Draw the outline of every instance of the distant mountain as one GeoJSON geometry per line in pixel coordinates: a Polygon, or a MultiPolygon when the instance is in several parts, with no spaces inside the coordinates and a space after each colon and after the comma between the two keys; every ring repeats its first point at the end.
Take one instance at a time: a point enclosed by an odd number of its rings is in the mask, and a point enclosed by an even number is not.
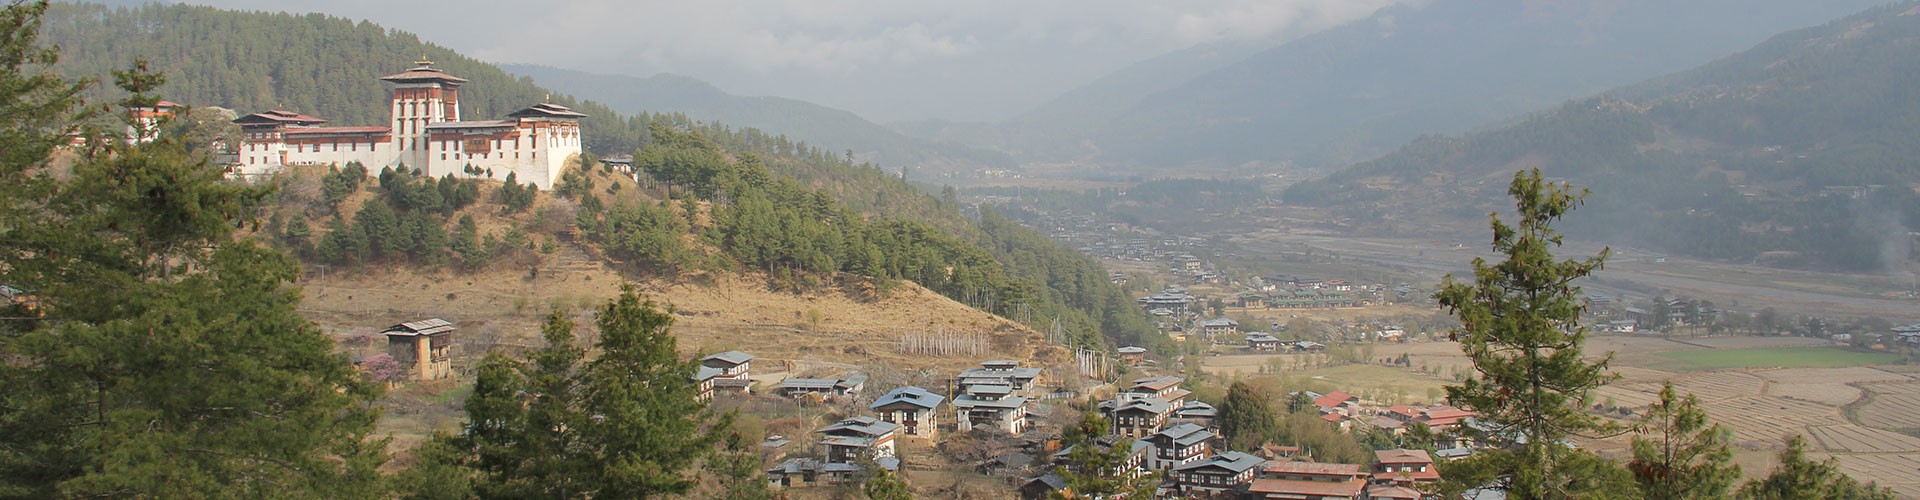
{"type": "Polygon", "coordinates": [[[1332,206],[1354,230],[1419,231],[1466,222],[1483,223],[1485,212],[1507,206],[1502,189],[1514,171],[1531,167],[1594,190],[1588,204],[1569,221],[1569,230],[1692,256],[1786,266],[1904,274],[1912,263],[1912,226],[1920,223],[1920,140],[1920,2],[1875,8],[1825,25],[1782,34],[1741,53],[1700,67],[1574,102],[1506,126],[1457,137],[1427,136],[1381,158],[1337,171],[1324,179],[1293,185],[1284,193],[1287,203],[1332,206]]]}
{"type": "Polygon", "coordinates": [[[850,112],[787,98],[734,96],[698,79],[664,73],[645,78],[622,75],[603,75],[535,65],[501,65],[508,72],[527,76],[547,87],[601,102],[623,113],[680,113],[706,120],[715,120],[739,127],[751,127],[832,148],[852,149],[860,159],[892,166],[908,166],[936,168],[1013,167],[1011,156],[992,150],[911,137],[866,120],[850,112]]]}
{"type": "Polygon", "coordinates": [[[891,124],[894,128],[910,135],[946,141],[987,146],[1010,152],[1024,159],[1049,159],[1068,158],[1081,154],[1076,135],[1097,128],[1122,114],[1148,96],[1177,87],[1189,80],[1237,62],[1255,53],[1279,44],[1281,40],[1236,41],[1208,43],[1167,53],[1135,63],[1065,93],[1004,123],[993,124],[927,120],[891,124]]]}
{"type": "MultiPolygon", "coordinates": [[[[1749,46],[1774,33],[1831,19],[1877,4],[1881,0],[1697,0],[1681,2],[1662,0],[1435,0],[1420,6],[1389,7],[1366,19],[1282,44],[1129,103],[1124,97],[1091,100],[1117,108],[1088,112],[1072,98],[1029,114],[1013,127],[1045,131],[1053,145],[1023,149],[1021,160],[1045,157],[1088,160],[1109,164],[1172,167],[1193,164],[1224,166],[1335,166],[1371,157],[1424,133],[1457,133],[1573,98],[1701,64],[1749,46]]],[[[1114,76],[1138,89],[1165,86],[1151,71],[1114,76]]]]}

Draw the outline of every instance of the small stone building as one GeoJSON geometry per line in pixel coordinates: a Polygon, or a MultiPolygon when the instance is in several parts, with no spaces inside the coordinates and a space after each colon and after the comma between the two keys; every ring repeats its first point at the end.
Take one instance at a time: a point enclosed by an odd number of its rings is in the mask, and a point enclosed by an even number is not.
{"type": "Polygon", "coordinates": [[[454,334],[458,327],[443,319],[433,318],[395,325],[382,332],[388,340],[388,352],[402,367],[405,372],[412,374],[416,380],[426,381],[450,378],[452,374],[451,349],[454,334]]]}

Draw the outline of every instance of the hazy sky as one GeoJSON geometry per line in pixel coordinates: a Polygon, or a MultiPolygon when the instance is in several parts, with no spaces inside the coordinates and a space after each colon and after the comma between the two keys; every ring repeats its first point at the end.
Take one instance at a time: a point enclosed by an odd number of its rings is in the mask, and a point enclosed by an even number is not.
{"type": "Polygon", "coordinates": [[[1225,40],[1257,41],[1292,36],[1358,18],[1397,0],[958,0],[939,2],[911,0],[770,0],[749,2],[720,0],[440,1],[351,0],[189,0],[194,3],[249,10],[312,11],[375,22],[415,34],[486,61],[541,64],[579,70],[644,76],[667,71],[703,79],[735,94],[792,97],[850,110],[877,121],[928,118],[996,120],[1013,116],[1059,94],[1141,59],[1197,44],[1225,40]]]}

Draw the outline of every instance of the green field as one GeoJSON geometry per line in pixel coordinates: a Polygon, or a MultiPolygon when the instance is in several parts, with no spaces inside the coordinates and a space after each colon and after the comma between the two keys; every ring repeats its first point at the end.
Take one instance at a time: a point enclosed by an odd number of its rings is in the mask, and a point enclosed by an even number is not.
{"type": "Polygon", "coordinates": [[[1890,363],[1899,360],[1900,356],[1892,353],[1864,352],[1822,347],[1800,347],[1792,348],[1709,349],[1661,352],[1657,355],[1668,361],[1653,364],[1650,368],[1672,371],[1690,371],[1737,368],[1792,367],[1843,367],[1890,363]]]}

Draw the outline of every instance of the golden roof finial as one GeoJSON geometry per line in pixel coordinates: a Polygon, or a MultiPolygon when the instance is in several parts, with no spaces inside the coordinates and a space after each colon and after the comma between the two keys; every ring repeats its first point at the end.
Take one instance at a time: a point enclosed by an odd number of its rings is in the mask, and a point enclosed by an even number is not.
{"type": "Polygon", "coordinates": [[[428,59],[425,53],[422,53],[421,57],[414,63],[421,67],[430,67],[434,62],[428,59]]]}

